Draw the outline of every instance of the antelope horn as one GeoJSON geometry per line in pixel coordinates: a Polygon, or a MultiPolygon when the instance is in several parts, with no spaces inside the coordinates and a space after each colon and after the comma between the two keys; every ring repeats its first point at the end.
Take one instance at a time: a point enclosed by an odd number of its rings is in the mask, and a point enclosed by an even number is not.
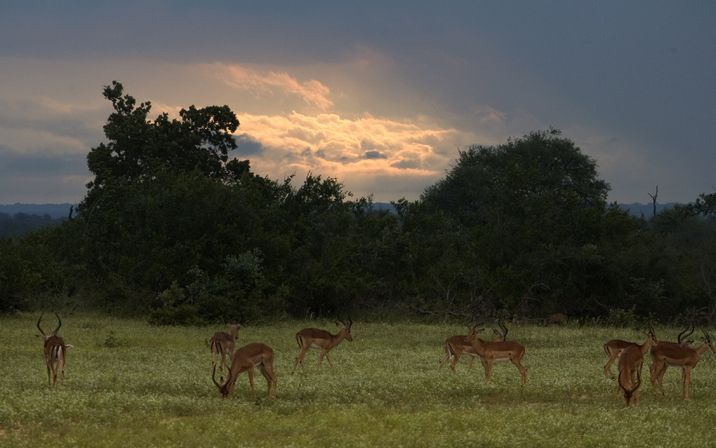
{"type": "Polygon", "coordinates": [[[503,340],[506,339],[507,333],[508,335],[508,330],[506,326],[505,325],[503,320],[498,320],[498,324],[503,331],[502,336],[503,340]]]}
{"type": "Polygon", "coordinates": [[[58,324],[57,328],[53,331],[53,335],[56,335],[60,328],[62,324],[62,322],[59,316],[55,311],[54,313],[57,318],[59,323],[58,324]]]}
{"type": "Polygon", "coordinates": [[[37,324],[36,324],[38,329],[43,336],[46,336],[40,325],[41,320],[44,314],[45,313],[42,313],[37,322],[37,324]]]}
{"type": "Polygon", "coordinates": [[[693,328],[691,328],[691,333],[686,334],[689,330],[690,329],[688,325],[687,328],[682,331],[677,337],[677,341],[680,345],[681,344],[684,338],[687,337],[693,333],[693,328]]]}
{"type": "Polygon", "coordinates": [[[679,343],[683,342],[683,340],[687,338],[693,334],[695,328],[692,322],[691,326],[684,330],[684,332],[680,333],[679,343]]]}
{"type": "Polygon", "coordinates": [[[213,367],[212,376],[212,380],[216,387],[220,389],[223,386],[216,381],[215,376],[216,366],[213,367]]]}

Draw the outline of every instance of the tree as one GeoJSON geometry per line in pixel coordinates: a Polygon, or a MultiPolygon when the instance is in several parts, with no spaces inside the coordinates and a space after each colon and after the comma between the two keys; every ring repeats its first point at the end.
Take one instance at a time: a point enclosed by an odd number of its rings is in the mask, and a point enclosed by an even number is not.
{"type": "Polygon", "coordinates": [[[211,106],[198,109],[192,106],[179,112],[179,119],[170,119],[167,113],[160,114],[154,121],[147,119],[152,107],[149,101],[137,104],[135,98],[125,93],[121,83],[114,81],[104,88],[103,96],[112,103],[114,111],[103,128],[108,141],[91,149],[88,155],[88,167],[95,177],[88,185],[90,189],[88,200],[92,198],[94,192],[114,181],[139,182],[151,179],[160,171],[185,172],[197,171],[206,176],[216,178],[226,178],[229,174],[226,168],[229,152],[237,148],[233,135],[239,125],[239,121],[228,106],[211,106]]]}
{"type": "MultiPolygon", "coordinates": [[[[543,295],[542,300],[564,306],[577,306],[567,302],[589,294],[580,282],[584,277],[574,269],[593,269],[594,261],[599,260],[599,244],[605,236],[607,210],[605,205],[609,185],[597,177],[596,164],[570,140],[562,137],[557,130],[532,133],[496,146],[473,146],[459,153],[457,163],[441,181],[426,189],[421,199],[427,210],[442,213],[451,219],[458,232],[471,235],[472,243],[461,245],[477,252],[471,258],[475,260],[481,273],[482,289],[492,291],[507,308],[524,310],[535,294],[543,295]]],[[[464,253],[455,255],[465,259],[470,254],[464,253]]]]}

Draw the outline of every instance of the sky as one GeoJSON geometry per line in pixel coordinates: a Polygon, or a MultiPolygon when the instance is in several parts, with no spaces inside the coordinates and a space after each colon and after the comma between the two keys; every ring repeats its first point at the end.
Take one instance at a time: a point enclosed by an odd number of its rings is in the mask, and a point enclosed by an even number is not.
{"type": "Polygon", "coordinates": [[[690,202],[702,193],[716,192],[716,147],[712,133],[716,128],[716,1],[514,1],[249,1],[0,1],[0,203],[52,203],[81,201],[92,177],[86,166],[86,153],[105,139],[101,128],[112,109],[100,92],[115,79],[138,101],[151,100],[154,116],[166,111],[172,115],[187,106],[229,105],[240,120],[234,157],[249,159],[255,173],[278,179],[294,174],[298,182],[307,172],[338,178],[355,197],[371,195],[376,202],[416,198],[453,166],[459,150],[474,144],[493,145],[535,130],[557,128],[597,162],[599,176],[611,185],[609,200],[620,202],[650,202],[649,194],[659,185],[659,202],[690,202]]]}

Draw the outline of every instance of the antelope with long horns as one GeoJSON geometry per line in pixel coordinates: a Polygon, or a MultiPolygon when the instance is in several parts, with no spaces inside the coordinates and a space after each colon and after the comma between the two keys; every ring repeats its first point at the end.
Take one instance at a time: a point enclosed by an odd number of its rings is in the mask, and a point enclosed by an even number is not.
{"type": "Polygon", "coordinates": [[[268,386],[268,397],[275,398],[277,382],[277,378],[273,368],[273,350],[265,344],[261,343],[249,343],[234,352],[231,365],[228,369],[228,375],[226,379],[221,378],[219,383],[216,379],[216,365],[212,370],[212,380],[220,392],[224,399],[228,398],[232,393],[239,374],[246,371],[248,375],[250,387],[253,395],[255,393],[254,380],[254,367],[258,367],[260,372],[266,379],[268,386]]]}
{"type": "Polygon", "coordinates": [[[57,333],[62,325],[62,321],[57,313],[54,313],[58,321],[58,325],[56,329],[52,331],[49,335],[44,332],[40,325],[44,312],[38,320],[36,325],[44,339],[44,356],[48,377],[48,383],[52,386],[56,384],[58,372],[61,373],[61,378],[64,382],[64,368],[66,360],[66,356],[67,346],[62,337],[58,336],[57,333]]]}

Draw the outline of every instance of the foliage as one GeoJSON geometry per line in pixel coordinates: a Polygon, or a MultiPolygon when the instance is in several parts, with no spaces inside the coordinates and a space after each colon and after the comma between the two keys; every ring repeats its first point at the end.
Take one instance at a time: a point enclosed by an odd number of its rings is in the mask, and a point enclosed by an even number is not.
{"type": "Polygon", "coordinates": [[[39,298],[61,295],[65,286],[63,266],[57,262],[51,250],[45,243],[43,233],[37,233],[29,236],[22,241],[0,239],[0,313],[11,312],[28,309],[39,298]]]}
{"type": "Polygon", "coordinates": [[[537,318],[559,311],[574,317],[604,317],[623,309],[642,319],[672,320],[687,313],[699,321],[716,323],[716,219],[713,212],[714,194],[701,194],[694,202],[666,210],[650,220],[635,218],[606,201],[609,186],[598,177],[596,163],[556,130],[538,131],[493,146],[476,145],[460,151],[454,166],[416,201],[397,200],[393,212],[374,207],[371,198],[354,198],[338,179],[309,174],[301,183],[292,178],[275,180],[252,173],[250,161],[235,157],[241,151],[233,137],[240,124],[228,106],[187,107],[174,119],[163,113],[150,120],[151,105],[125,93],[122,84],[114,82],[102,92],[113,108],[104,128],[106,141],[89,151],[88,167],[95,176],[75,216],[59,225],[15,240],[0,240],[0,313],[42,306],[101,309],[117,314],[149,316],[157,324],[192,324],[229,321],[258,322],[278,316],[329,316],[407,314],[431,321],[473,321],[479,316],[537,318]]]}

